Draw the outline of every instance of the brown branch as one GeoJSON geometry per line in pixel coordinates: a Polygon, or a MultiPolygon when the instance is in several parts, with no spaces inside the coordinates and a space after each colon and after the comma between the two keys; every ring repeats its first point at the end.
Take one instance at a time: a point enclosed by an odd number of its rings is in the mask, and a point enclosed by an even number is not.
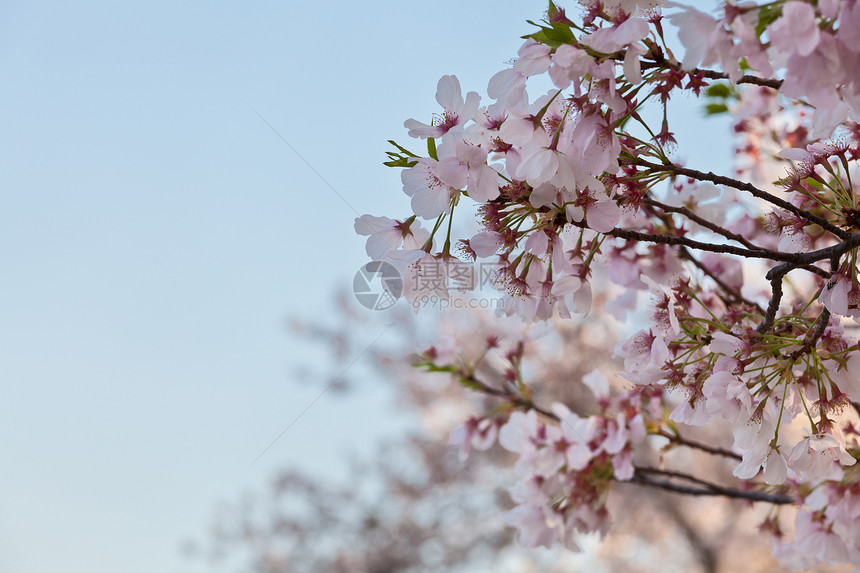
{"type": "Polygon", "coordinates": [[[686,176],[701,181],[707,181],[717,184],[728,186],[739,190],[746,191],[757,197],[818,225],[841,239],[845,240],[849,238],[851,234],[819,216],[798,207],[787,201],[756,187],[752,184],[709,172],[705,172],[678,166],[672,163],[658,164],[652,163],[638,157],[632,157],[631,162],[637,165],[659,172],[667,172],[686,176]]]}
{"type": "MultiPolygon", "coordinates": [[[[691,70],[683,70],[680,64],[668,61],[662,53],[652,54],[653,62],[641,62],[641,69],[650,69],[662,67],[684,72],[716,80],[730,79],[728,74],[714,70],[695,68],[691,70]]],[[[749,84],[772,88],[778,90],[782,84],[782,80],[770,78],[763,78],[747,74],[745,74],[734,84],[749,84]]]]}
{"type": "MultiPolygon", "coordinates": [[[[758,304],[743,297],[739,290],[729,285],[692,255],[687,248],[681,246],[679,250],[681,256],[692,263],[711,279],[726,293],[735,301],[743,303],[757,310],[763,315],[765,311],[758,304]]],[[[749,243],[746,239],[700,217],[685,207],[676,207],[665,205],[650,198],[646,197],[645,202],[651,206],[655,206],[669,212],[679,212],[688,216],[694,221],[703,223],[716,232],[729,239],[737,240],[754,249],[767,250],[749,243]]],[[[662,214],[654,213],[669,227],[675,229],[674,220],[666,213],[662,214]]]]}
{"type": "Polygon", "coordinates": [[[681,214],[694,222],[726,238],[737,242],[752,250],[766,251],[766,249],[752,243],[740,235],[732,232],[698,215],[686,207],[678,207],[662,203],[646,196],[643,200],[646,204],[658,207],[664,211],[681,214]]]}
{"type": "MultiPolygon", "coordinates": [[[[762,78],[746,74],[739,79],[735,84],[749,84],[773,88],[771,89],[779,90],[783,82],[782,80],[770,78],[762,78]]],[[[697,68],[693,72],[709,79],[714,79],[718,80],[723,79],[730,79],[727,73],[710,70],[702,70],[697,68]]]]}
{"type": "MultiPolygon", "coordinates": [[[[793,253],[783,253],[775,251],[755,251],[730,245],[715,244],[698,241],[684,237],[648,233],[618,228],[602,234],[633,241],[678,246],[685,246],[692,249],[718,253],[735,255],[748,258],[760,258],[781,261],[787,261],[795,258],[793,253]]],[[[589,228],[585,221],[567,221],[572,225],[582,228],[589,228]]]]}
{"type": "Polygon", "coordinates": [[[784,276],[795,267],[790,263],[784,263],[769,270],[765,277],[770,281],[772,294],[764,319],[760,325],[755,329],[761,334],[766,333],[773,326],[777,312],[779,308],[783,294],[782,283],[784,276]]]}
{"type": "Polygon", "coordinates": [[[712,446],[684,438],[677,434],[673,434],[661,429],[655,434],[668,439],[676,444],[700,450],[713,455],[717,455],[734,459],[738,461],[743,460],[741,456],[729,450],[712,446]]]}
{"type": "Polygon", "coordinates": [[[819,267],[809,264],[805,265],[799,265],[796,267],[810,272],[811,272],[820,276],[825,279],[829,279],[833,274],[819,267]]]}
{"type": "MultiPolygon", "coordinates": [[[[749,258],[756,258],[801,264],[811,263],[831,256],[833,252],[843,253],[850,249],[860,245],[860,233],[851,236],[851,240],[817,251],[806,253],[786,253],[768,250],[751,250],[730,245],[708,243],[683,237],[648,233],[618,228],[616,228],[603,234],[627,240],[686,247],[697,250],[725,254],[729,254],[749,258]]],[[[582,228],[589,228],[585,221],[567,221],[572,225],[582,228]]]]}
{"type": "Polygon", "coordinates": [[[777,505],[785,505],[793,503],[792,497],[782,494],[773,494],[757,491],[746,491],[722,486],[685,474],[650,468],[637,468],[631,481],[644,485],[656,487],[677,493],[698,496],[721,496],[731,498],[765,502],[777,505]],[[702,487],[695,487],[674,483],[671,479],[683,479],[702,487]],[[666,476],[670,479],[663,480],[652,477],[650,474],[666,476]]]}
{"type": "Polygon", "coordinates": [[[561,421],[560,417],[550,410],[540,407],[532,401],[510,392],[492,387],[479,380],[473,373],[461,373],[457,374],[466,386],[480,391],[486,394],[502,398],[517,406],[527,409],[532,409],[547,417],[556,421],[561,421]]]}
{"type": "MultiPolygon", "coordinates": [[[[830,256],[831,268],[831,273],[810,265],[797,265],[789,263],[784,263],[769,270],[765,278],[771,282],[772,296],[764,320],[757,328],[758,333],[765,333],[772,327],[783,295],[782,281],[786,274],[796,268],[803,268],[807,270],[815,269],[827,279],[838,269],[841,254],[830,256]]],[[[816,329],[809,334],[805,340],[802,347],[791,354],[790,358],[794,360],[811,348],[823,333],[829,321],[830,314],[829,310],[825,308],[816,323],[816,329]]]]}

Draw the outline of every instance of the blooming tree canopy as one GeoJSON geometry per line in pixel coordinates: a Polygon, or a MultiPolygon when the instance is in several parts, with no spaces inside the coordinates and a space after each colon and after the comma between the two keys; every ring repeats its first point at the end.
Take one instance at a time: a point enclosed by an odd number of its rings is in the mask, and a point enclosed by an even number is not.
{"type": "Polygon", "coordinates": [[[860,245],[860,208],[856,195],[860,172],[860,0],[714,2],[713,13],[665,0],[584,0],[566,9],[551,2],[545,17],[526,38],[513,64],[490,77],[484,100],[475,90],[465,94],[456,76],[441,77],[435,97],[441,108],[429,123],[407,119],[408,135],[426,143],[426,154],[396,143],[387,165],[402,169],[403,192],[411,197],[412,213],[398,219],[365,215],[356,220],[356,232],[366,236],[369,257],[393,265],[404,279],[404,296],[414,305],[463,297],[474,284],[463,278],[464,263],[491,262],[503,299],[497,310],[531,323],[604,313],[640,326],[614,346],[615,367],[601,367],[576,380],[592,391],[598,407],[588,413],[538,394],[522,359],[522,339],[483,334],[484,352],[466,357],[457,351],[457,341],[442,342],[422,352],[417,366],[453,375],[466,387],[498,399],[494,407],[453,430],[451,439],[464,455],[496,444],[516,454],[518,482],[509,490],[516,506],[502,516],[526,546],[563,544],[576,550],[578,532],[606,532],[611,522],[606,503],[618,481],[695,496],[721,496],[772,506],[761,527],[774,534],[776,556],[790,567],[814,567],[821,563],[860,563],[860,472],[857,468],[860,403],[860,346],[852,333],[860,314],[857,256],[860,245]],[[737,141],[735,172],[718,175],[709,165],[686,166],[675,158],[670,103],[682,93],[702,98],[709,114],[732,113],[737,141]],[[708,476],[650,463],[656,450],[669,447],[694,449],[732,464],[736,484],[718,483],[708,476]],[[508,364],[500,377],[481,376],[481,363],[494,357],[508,364]],[[476,211],[481,228],[457,238],[457,228],[476,211]],[[555,86],[534,98],[528,92],[529,82],[555,86]],[[708,428],[707,442],[688,438],[698,428],[708,428]],[[782,507],[795,508],[793,525],[786,522],[782,507]]]}

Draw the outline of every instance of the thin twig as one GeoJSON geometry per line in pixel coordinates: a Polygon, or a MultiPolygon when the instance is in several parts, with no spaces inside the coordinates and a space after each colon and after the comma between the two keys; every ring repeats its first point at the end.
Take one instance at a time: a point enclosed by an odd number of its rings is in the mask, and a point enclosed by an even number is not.
{"type": "Polygon", "coordinates": [[[681,214],[699,225],[708,229],[729,239],[737,242],[752,250],[766,251],[766,249],[752,243],[740,235],[732,232],[698,215],[686,207],[678,207],[662,203],[646,196],[643,200],[646,203],[658,207],[664,211],[681,214]]]}
{"type": "Polygon", "coordinates": [[[655,434],[664,437],[677,444],[693,448],[715,455],[731,458],[739,461],[743,460],[741,456],[729,450],[712,446],[684,438],[677,434],[670,433],[661,429],[655,434]]]}
{"type": "Polygon", "coordinates": [[[674,472],[668,472],[646,468],[636,468],[632,481],[639,484],[651,486],[682,494],[698,496],[718,496],[755,501],[760,501],[778,505],[785,505],[793,503],[792,497],[782,494],[773,494],[756,491],[746,491],[722,486],[674,472]],[[663,480],[652,477],[648,474],[670,475],[673,477],[687,480],[702,485],[702,487],[694,487],[677,484],[669,479],[663,480]]]}
{"type": "MultiPolygon", "coordinates": [[[[672,62],[666,59],[662,52],[655,54],[651,53],[652,62],[641,62],[641,69],[650,69],[662,67],[678,71],[686,72],[694,76],[698,75],[709,79],[720,80],[731,80],[727,73],[714,70],[695,68],[689,71],[683,70],[679,63],[672,62]]],[[[782,80],[770,78],[763,78],[746,74],[733,83],[738,84],[749,84],[772,88],[778,90],[782,84],[782,80]]]]}
{"type": "Polygon", "coordinates": [[[553,412],[537,405],[532,401],[526,399],[521,396],[502,390],[492,387],[479,380],[474,374],[459,374],[460,378],[467,383],[468,386],[475,388],[486,394],[505,399],[515,405],[527,409],[532,409],[553,420],[560,421],[560,417],[553,412]]]}
{"type": "MultiPolygon", "coordinates": [[[[778,90],[784,81],[770,78],[762,78],[746,74],[734,83],[737,84],[749,84],[767,87],[778,90]]],[[[709,79],[729,79],[728,74],[712,70],[703,70],[697,69],[693,71],[709,79]]]]}
{"type": "Polygon", "coordinates": [[[700,171],[679,166],[671,163],[655,164],[635,156],[631,161],[635,164],[659,172],[667,172],[686,176],[701,181],[707,181],[717,184],[728,186],[739,190],[746,191],[757,197],[818,225],[843,240],[847,240],[851,234],[819,216],[798,207],[787,201],[756,187],[752,184],[709,172],[700,171]]]}

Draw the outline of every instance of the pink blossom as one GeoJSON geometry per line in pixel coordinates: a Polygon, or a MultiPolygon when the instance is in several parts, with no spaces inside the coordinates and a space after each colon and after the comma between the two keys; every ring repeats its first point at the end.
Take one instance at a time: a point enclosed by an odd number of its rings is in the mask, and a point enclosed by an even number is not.
{"type": "Polygon", "coordinates": [[[369,215],[364,215],[355,219],[355,230],[358,235],[367,235],[366,252],[372,259],[377,260],[385,258],[388,253],[403,246],[407,249],[418,249],[429,239],[430,233],[426,229],[422,229],[420,223],[411,218],[406,221],[398,221],[385,217],[377,217],[369,215]]]}
{"type": "Polygon", "coordinates": [[[468,178],[467,168],[454,158],[448,157],[441,161],[437,161],[430,158],[420,158],[415,166],[404,170],[401,175],[404,193],[412,197],[412,207],[414,213],[426,219],[438,217],[441,213],[449,211],[451,197],[466,185],[468,178]]]}
{"type": "Polygon", "coordinates": [[[470,417],[464,424],[452,430],[450,438],[450,444],[459,447],[459,456],[461,461],[466,459],[472,447],[480,451],[484,451],[490,448],[495,442],[498,431],[498,427],[493,419],[487,418],[478,418],[470,417]]]}
{"type": "Polygon", "coordinates": [[[844,274],[837,273],[826,283],[819,296],[819,300],[831,313],[845,316],[849,314],[849,294],[852,290],[853,284],[844,274]]]}
{"type": "Polygon", "coordinates": [[[407,120],[403,125],[408,129],[411,137],[425,138],[429,137],[438,138],[443,136],[452,130],[462,131],[463,125],[475,115],[480,104],[480,96],[475,92],[469,92],[464,100],[462,95],[459,81],[456,76],[448,75],[441,77],[437,85],[436,100],[444,109],[442,115],[431,125],[426,125],[414,119],[407,120]]]}
{"type": "Polygon", "coordinates": [[[712,17],[698,10],[685,6],[683,11],[670,16],[670,21],[678,27],[680,41],[686,49],[682,65],[683,69],[692,69],[704,62],[706,66],[712,59],[712,50],[721,31],[720,23],[712,17]]]}
{"type": "Polygon", "coordinates": [[[618,51],[627,46],[646,37],[649,31],[648,23],[644,20],[640,18],[630,18],[617,25],[607,28],[602,28],[588,35],[581,38],[580,42],[599,52],[609,54],[618,51]]]}
{"type": "Polygon", "coordinates": [[[782,16],[767,28],[771,43],[775,48],[784,52],[795,52],[803,56],[809,56],[819,44],[820,35],[815,16],[815,10],[809,3],[797,1],[789,1],[782,6],[782,16]]]}

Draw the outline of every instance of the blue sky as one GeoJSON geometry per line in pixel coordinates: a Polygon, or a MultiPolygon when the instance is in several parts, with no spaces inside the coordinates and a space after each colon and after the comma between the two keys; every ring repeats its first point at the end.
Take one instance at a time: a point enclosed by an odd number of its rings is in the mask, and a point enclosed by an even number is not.
{"type": "MultiPolygon", "coordinates": [[[[332,293],[349,283],[364,258],[363,240],[352,233],[356,212],[399,217],[408,212],[408,199],[400,192],[399,174],[382,166],[387,139],[407,140],[401,122],[412,116],[426,122],[436,109],[435,86],[441,74],[458,74],[465,90],[484,92],[488,78],[515,55],[528,18],[540,18],[544,2],[446,2],[151,2],[143,3],[6,1],[0,7],[0,269],[0,460],[0,571],[55,572],[192,572],[206,569],[178,554],[180,543],[207,527],[215,503],[262,483],[277,468],[291,464],[319,472],[338,472],[346,451],[367,451],[388,417],[384,395],[372,386],[348,402],[324,396],[255,464],[253,460],[319,393],[319,388],[295,383],[295,366],[323,360],[323,354],[289,334],[285,325],[291,316],[336,322],[332,293]],[[341,194],[343,200],[259,118],[258,112],[341,194]]],[[[728,150],[724,136],[700,157],[728,150]]]]}

